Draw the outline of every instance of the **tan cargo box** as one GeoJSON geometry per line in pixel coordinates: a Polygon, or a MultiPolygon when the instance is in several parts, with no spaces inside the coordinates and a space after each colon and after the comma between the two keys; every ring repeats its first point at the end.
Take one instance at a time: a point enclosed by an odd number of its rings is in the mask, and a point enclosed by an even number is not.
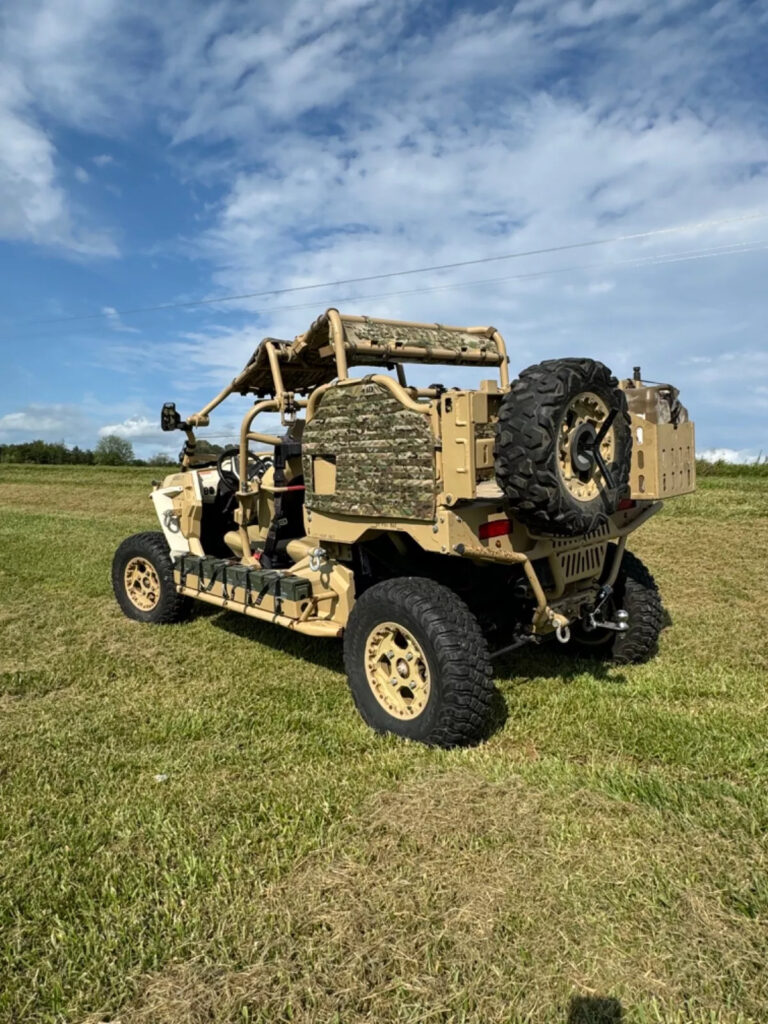
{"type": "Polygon", "coordinates": [[[689,420],[687,411],[678,400],[678,390],[668,385],[649,386],[633,381],[622,382],[626,394],[632,425],[633,453],[630,477],[631,497],[635,499],[662,499],[693,492],[695,488],[695,437],[694,424],[689,420]]]}
{"type": "Polygon", "coordinates": [[[631,495],[632,499],[661,499],[693,492],[695,488],[695,457],[694,426],[693,422],[680,423],[676,426],[670,423],[656,424],[632,414],[633,454],[630,478],[631,495]]]}

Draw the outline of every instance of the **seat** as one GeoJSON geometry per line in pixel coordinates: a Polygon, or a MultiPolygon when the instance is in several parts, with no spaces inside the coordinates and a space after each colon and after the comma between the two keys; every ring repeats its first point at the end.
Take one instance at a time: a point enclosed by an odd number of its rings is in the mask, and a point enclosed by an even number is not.
{"type": "MultiPolygon", "coordinates": [[[[293,563],[297,562],[308,555],[317,545],[317,541],[308,537],[290,539],[286,541],[278,541],[278,545],[285,544],[285,550],[293,563]]],[[[242,544],[239,530],[228,531],[224,536],[225,543],[237,558],[243,558],[242,544]]],[[[264,537],[257,525],[252,525],[247,527],[252,554],[264,548],[264,537]]]]}
{"type": "MultiPolygon", "coordinates": [[[[232,530],[225,533],[223,540],[236,557],[243,558],[243,553],[241,537],[239,530],[232,530]]],[[[251,546],[251,550],[264,548],[264,538],[260,529],[256,523],[247,527],[248,536],[251,546]]]]}

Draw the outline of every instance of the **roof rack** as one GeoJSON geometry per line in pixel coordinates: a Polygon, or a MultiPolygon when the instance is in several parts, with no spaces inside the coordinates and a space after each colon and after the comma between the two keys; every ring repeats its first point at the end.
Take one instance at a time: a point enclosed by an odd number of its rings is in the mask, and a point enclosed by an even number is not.
{"type": "Polygon", "coordinates": [[[321,315],[306,332],[290,342],[269,338],[263,340],[234,384],[233,390],[243,394],[252,393],[258,396],[279,395],[283,391],[305,393],[336,378],[345,379],[351,366],[392,366],[399,363],[431,363],[461,365],[486,365],[500,368],[502,387],[508,384],[506,348],[499,332],[494,327],[462,327],[341,314],[338,310],[331,308],[321,315]]]}

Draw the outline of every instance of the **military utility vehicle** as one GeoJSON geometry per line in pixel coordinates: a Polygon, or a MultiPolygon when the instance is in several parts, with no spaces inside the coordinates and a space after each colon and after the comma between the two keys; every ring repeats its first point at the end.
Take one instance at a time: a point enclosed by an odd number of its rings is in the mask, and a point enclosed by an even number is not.
{"type": "Polygon", "coordinates": [[[478,742],[491,727],[493,657],[550,639],[569,651],[593,654],[622,663],[647,660],[655,653],[662,624],[661,599],[649,570],[626,547],[627,538],[661,508],[662,500],[694,490],[694,429],[672,385],[643,383],[639,369],[619,382],[603,364],[589,358],[551,359],[530,367],[510,383],[505,343],[494,327],[458,327],[351,316],[330,308],[292,342],[266,338],[238,376],[200,411],[182,420],[172,402],[162,409],[162,428],[187,432],[179,470],[156,484],[151,496],[163,531],[130,536],[113,558],[113,583],[118,602],[128,617],[147,623],[177,623],[198,600],[313,637],[343,638],[344,661],[353,698],[364,720],[375,729],[445,747],[478,742]],[[240,428],[239,443],[214,456],[196,450],[195,428],[207,428],[212,411],[233,393],[255,396],[240,428]],[[437,383],[425,388],[408,385],[404,366],[412,363],[489,369],[478,389],[437,383]],[[254,421],[269,412],[282,428],[266,433],[254,421]],[[373,372],[352,377],[353,366],[373,372]]]}

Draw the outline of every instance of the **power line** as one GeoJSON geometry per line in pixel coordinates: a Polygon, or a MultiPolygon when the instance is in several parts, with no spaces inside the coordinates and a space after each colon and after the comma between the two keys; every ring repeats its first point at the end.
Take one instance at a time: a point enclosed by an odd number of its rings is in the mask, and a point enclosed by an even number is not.
{"type": "MultiPolygon", "coordinates": [[[[594,271],[608,272],[615,269],[632,268],[640,269],[644,267],[762,251],[768,248],[768,240],[746,241],[679,251],[590,264],[577,264],[544,270],[490,278],[455,281],[412,289],[338,297],[333,300],[338,304],[430,293],[448,289],[452,290],[469,287],[532,279],[577,272],[594,271]]],[[[313,301],[280,306],[262,307],[256,315],[316,309],[317,303],[313,301]]]]}
{"type": "Polygon", "coordinates": [[[703,229],[768,218],[768,212],[692,223],[601,239],[597,239],[448,263],[364,276],[263,291],[228,295],[212,298],[169,303],[124,309],[112,309],[107,313],[102,312],[44,320],[25,321],[25,324],[53,324],[107,319],[141,313],[157,312],[210,305],[339,286],[447,270],[463,267],[556,253],[703,229]]]}
{"type": "MultiPolygon", "coordinates": [[[[499,277],[452,282],[412,289],[362,295],[341,297],[337,299],[340,304],[349,301],[359,301],[427,293],[444,290],[530,279],[587,270],[599,270],[606,271],[614,268],[651,266],[659,264],[679,262],[725,255],[734,255],[755,251],[760,251],[768,246],[768,240],[753,242],[732,243],[726,246],[703,248],[602,263],[572,265],[553,269],[499,277]]],[[[303,303],[284,306],[263,307],[258,314],[295,311],[316,308],[316,303],[303,303]]]]}

